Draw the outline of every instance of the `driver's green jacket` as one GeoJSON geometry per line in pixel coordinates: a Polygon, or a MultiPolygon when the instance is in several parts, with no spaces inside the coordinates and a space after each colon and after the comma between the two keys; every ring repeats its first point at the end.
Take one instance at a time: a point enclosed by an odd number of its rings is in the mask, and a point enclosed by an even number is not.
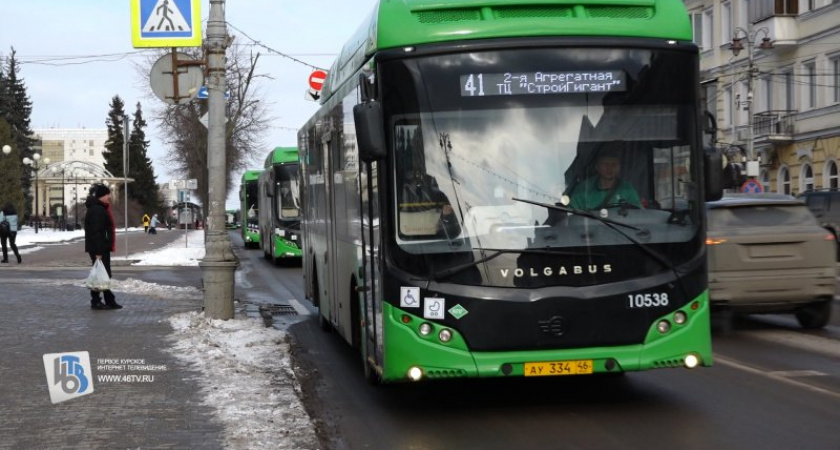
{"type": "Polygon", "coordinates": [[[577,186],[572,192],[569,206],[574,209],[585,210],[589,210],[625,204],[641,208],[641,201],[636,191],[630,184],[626,183],[619,179],[618,185],[614,190],[608,189],[600,189],[597,178],[590,178],[577,186]],[[612,194],[608,201],[605,200],[612,190],[612,194]]]}

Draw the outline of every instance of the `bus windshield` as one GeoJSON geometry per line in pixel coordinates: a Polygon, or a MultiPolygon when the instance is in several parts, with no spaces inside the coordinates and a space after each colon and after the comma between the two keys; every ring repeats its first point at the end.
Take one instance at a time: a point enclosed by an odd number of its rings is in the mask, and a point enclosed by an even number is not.
{"type": "Polygon", "coordinates": [[[407,94],[384,102],[389,138],[393,146],[395,191],[393,210],[397,245],[405,252],[415,254],[457,252],[486,249],[505,251],[646,244],[684,243],[696,237],[700,224],[700,194],[695,187],[699,176],[691,155],[695,137],[695,91],[685,88],[684,77],[693,76],[691,53],[672,50],[581,48],[559,49],[505,50],[480,53],[429,56],[389,61],[382,66],[383,80],[396,84],[393,89],[407,94]],[[604,221],[627,223],[627,237],[611,228],[604,221]]]}
{"type": "Polygon", "coordinates": [[[275,197],[277,204],[277,212],[279,220],[300,220],[300,196],[297,164],[287,164],[275,168],[275,197]]]}
{"type": "Polygon", "coordinates": [[[245,184],[245,198],[246,216],[248,224],[257,224],[259,211],[258,200],[258,185],[257,181],[247,181],[245,184]]]}

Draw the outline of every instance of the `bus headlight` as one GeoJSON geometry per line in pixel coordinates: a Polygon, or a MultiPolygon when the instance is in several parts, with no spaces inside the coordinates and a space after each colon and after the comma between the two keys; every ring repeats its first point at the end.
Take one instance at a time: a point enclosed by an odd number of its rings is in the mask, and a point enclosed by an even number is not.
{"type": "Polygon", "coordinates": [[[450,341],[452,337],[452,334],[450,330],[443,328],[439,333],[439,338],[441,342],[446,343],[450,341]]]}
{"type": "Polygon", "coordinates": [[[419,381],[422,377],[423,374],[422,369],[416,366],[411,366],[413,367],[410,367],[407,373],[408,378],[413,381],[419,381]]]}
{"type": "Polygon", "coordinates": [[[690,353],[684,359],[684,364],[686,368],[691,369],[692,369],[698,366],[700,362],[699,358],[697,355],[690,353]]]}
{"type": "Polygon", "coordinates": [[[419,330],[420,334],[424,336],[428,336],[432,331],[432,326],[428,322],[424,322],[419,326],[419,330]]]}
{"type": "Polygon", "coordinates": [[[676,324],[680,325],[684,324],[687,320],[687,316],[684,312],[680,311],[677,311],[674,315],[673,317],[676,324]]]}
{"type": "Polygon", "coordinates": [[[662,320],[657,323],[656,329],[662,334],[665,334],[669,332],[671,328],[671,323],[666,320],[662,320]]]}

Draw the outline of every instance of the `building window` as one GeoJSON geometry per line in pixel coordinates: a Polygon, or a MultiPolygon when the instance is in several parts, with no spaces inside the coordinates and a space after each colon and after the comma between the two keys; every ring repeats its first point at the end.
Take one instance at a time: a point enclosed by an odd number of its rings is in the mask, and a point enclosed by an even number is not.
{"type": "Polygon", "coordinates": [[[712,49],[714,44],[713,39],[713,32],[712,32],[714,23],[713,12],[713,8],[707,8],[703,13],[703,35],[702,33],[703,41],[703,49],[706,50],[712,49]]]}
{"type": "Polygon", "coordinates": [[[726,128],[731,128],[733,124],[732,122],[733,114],[733,102],[732,91],[731,87],[724,88],[723,102],[724,100],[724,108],[723,113],[722,122],[726,128]]]}
{"type": "Polygon", "coordinates": [[[832,159],[825,162],[824,176],[825,178],[824,183],[824,187],[836,189],[840,186],[840,182],[838,182],[838,169],[836,161],[832,159]]]}
{"type": "Polygon", "coordinates": [[[812,61],[804,64],[805,78],[805,85],[808,101],[808,107],[814,110],[817,106],[817,95],[816,72],[816,65],[814,61],[812,61]]]}
{"type": "Polygon", "coordinates": [[[726,43],[730,42],[733,37],[732,26],[732,11],[731,2],[727,1],[721,4],[721,42],[726,43]]]}
{"type": "Polygon", "coordinates": [[[786,104],[785,106],[787,110],[792,111],[796,110],[794,99],[794,89],[793,72],[794,71],[790,70],[785,72],[784,76],[785,80],[785,100],[786,104]]]}
{"type": "Polygon", "coordinates": [[[766,77],[761,80],[761,85],[763,93],[762,100],[762,109],[765,111],[771,111],[773,108],[773,85],[771,77],[766,77]]]}
{"type": "Polygon", "coordinates": [[[740,28],[744,29],[748,29],[749,6],[750,0],[743,0],[738,3],[738,16],[737,23],[740,28]]]}
{"type": "Polygon", "coordinates": [[[691,14],[693,34],[693,41],[696,45],[702,49],[703,39],[703,14],[700,12],[693,12],[691,14]]]}
{"type": "Polygon", "coordinates": [[[840,56],[832,58],[830,62],[832,70],[832,84],[831,88],[833,93],[832,97],[834,103],[840,103],[840,56]]]}
{"type": "Polygon", "coordinates": [[[739,91],[736,95],[736,105],[738,109],[737,116],[737,125],[749,125],[749,113],[748,115],[749,107],[748,99],[749,91],[747,81],[741,81],[738,86],[739,91]]]}
{"type": "Polygon", "coordinates": [[[760,170],[759,179],[760,184],[761,182],[763,192],[770,192],[770,177],[769,173],[767,169],[762,169],[760,170]]]}
{"type": "Polygon", "coordinates": [[[814,180],[812,167],[810,163],[806,163],[801,166],[800,187],[800,192],[812,191],[814,188],[814,180]]]}
{"type": "Polygon", "coordinates": [[[785,194],[790,195],[791,191],[790,180],[790,174],[787,166],[783,166],[779,169],[779,173],[777,181],[778,185],[778,192],[785,194]]]}

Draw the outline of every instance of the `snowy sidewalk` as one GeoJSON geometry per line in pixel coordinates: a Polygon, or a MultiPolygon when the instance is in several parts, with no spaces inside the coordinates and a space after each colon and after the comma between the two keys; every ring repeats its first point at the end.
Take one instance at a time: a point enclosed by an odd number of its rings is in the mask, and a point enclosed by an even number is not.
{"type": "MultiPolygon", "coordinates": [[[[7,350],[0,354],[0,375],[7,381],[0,390],[0,401],[8,413],[0,423],[0,448],[134,448],[319,449],[314,428],[299,399],[298,383],[292,371],[287,340],[284,331],[265,327],[262,321],[248,317],[241,305],[237,305],[236,318],[226,321],[205,319],[201,311],[204,296],[195,287],[162,285],[141,280],[145,272],[131,272],[129,278],[115,274],[114,293],[124,309],[117,311],[91,311],[81,277],[72,276],[66,279],[40,279],[44,274],[21,267],[15,271],[0,271],[1,295],[6,311],[0,318],[0,341],[7,350]],[[43,359],[43,354],[88,351],[91,364],[92,393],[55,404],[51,403],[43,359]]],[[[203,255],[203,231],[191,231],[186,242],[180,239],[157,251],[129,255],[141,265],[169,264],[175,277],[179,271],[195,271],[194,265],[203,255]]],[[[39,237],[42,244],[49,234],[42,232],[39,237]]],[[[65,236],[75,232],[55,232],[65,236]]]]}

